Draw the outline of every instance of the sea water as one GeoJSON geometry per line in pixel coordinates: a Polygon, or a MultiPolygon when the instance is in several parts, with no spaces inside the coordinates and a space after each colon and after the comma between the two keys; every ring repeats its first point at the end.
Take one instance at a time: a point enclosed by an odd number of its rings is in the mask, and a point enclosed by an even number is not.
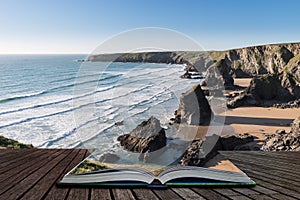
{"type": "Polygon", "coordinates": [[[199,80],[189,80],[179,78],[184,72],[184,67],[179,65],[144,63],[77,62],[77,60],[85,59],[87,55],[0,55],[0,135],[17,140],[24,143],[32,144],[36,147],[49,148],[96,148],[103,152],[117,148],[117,137],[122,134],[128,133],[140,123],[152,116],[158,118],[162,125],[167,124],[178,106],[180,95],[194,85],[199,83],[199,80]]]}

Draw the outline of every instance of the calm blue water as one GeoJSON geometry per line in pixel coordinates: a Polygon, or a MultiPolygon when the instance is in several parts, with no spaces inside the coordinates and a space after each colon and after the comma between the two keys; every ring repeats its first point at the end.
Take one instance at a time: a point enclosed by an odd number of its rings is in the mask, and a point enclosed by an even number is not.
{"type": "Polygon", "coordinates": [[[199,80],[183,80],[178,77],[183,74],[183,66],[177,65],[129,63],[84,63],[76,62],[77,59],[84,59],[85,55],[0,55],[0,135],[18,140],[25,143],[30,143],[37,147],[52,148],[72,148],[76,147],[97,148],[104,151],[117,148],[116,139],[118,135],[127,133],[142,121],[147,119],[152,115],[160,119],[162,124],[167,123],[178,105],[180,94],[199,82],[199,80]],[[123,126],[114,126],[115,122],[123,121],[123,126]]]}

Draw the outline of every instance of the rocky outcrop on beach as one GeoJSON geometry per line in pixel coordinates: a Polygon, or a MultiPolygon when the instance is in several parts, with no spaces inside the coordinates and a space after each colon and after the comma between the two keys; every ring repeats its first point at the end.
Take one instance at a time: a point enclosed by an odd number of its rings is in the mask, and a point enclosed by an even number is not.
{"type": "Polygon", "coordinates": [[[289,108],[300,108],[300,99],[295,99],[297,100],[286,102],[288,103],[277,103],[273,104],[273,107],[278,108],[284,109],[289,108]]]}
{"type": "Polygon", "coordinates": [[[134,152],[143,153],[156,151],[156,150],[160,149],[166,145],[166,135],[164,130],[161,126],[159,120],[152,116],[146,121],[144,121],[140,124],[128,134],[120,135],[117,139],[124,148],[125,149],[134,152]]]}
{"type": "Polygon", "coordinates": [[[99,159],[100,162],[113,163],[117,162],[120,158],[118,155],[111,153],[106,153],[102,155],[101,155],[99,159]]]}
{"type": "Polygon", "coordinates": [[[220,137],[216,135],[211,135],[213,136],[207,136],[204,140],[198,139],[193,141],[189,146],[182,157],[179,162],[180,165],[185,166],[203,166],[206,162],[217,154],[218,150],[222,150],[221,149],[220,137]]]}
{"type": "Polygon", "coordinates": [[[239,150],[250,150],[252,149],[247,149],[247,146],[243,146],[254,141],[254,136],[248,135],[250,134],[242,134],[237,136],[233,135],[221,137],[220,141],[222,146],[222,150],[226,151],[239,150]]]}
{"type": "Polygon", "coordinates": [[[186,92],[181,95],[179,107],[175,112],[175,118],[173,119],[174,123],[184,123],[190,125],[207,125],[210,123],[212,116],[212,111],[203,91],[200,85],[196,85],[186,92]]]}
{"type": "Polygon", "coordinates": [[[277,130],[275,134],[270,135],[266,136],[266,140],[265,143],[262,148],[263,151],[300,151],[300,117],[296,118],[291,125],[291,130],[288,134],[285,130],[277,130]]]}
{"type": "Polygon", "coordinates": [[[221,137],[217,135],[207,136],[204,140],[198,139],[193,141],[184,154],[179,162],[180,165],[187,166],[203,166],[204,164],[218,153],[218,151],[247,150],[251,150],[253,149],[249,149],[246,145],[254,141],[254,137],[250,135],[244,134],[246,135],[232,136],[234,135],[230,136],[221,137]]]}
{"type": "Polygon", "coordinates": [[[236,97],[232,100],[228,102],[227,106],[230,108],[235,108],[244,105],[267,106],[271,106],[277,103],[283,103],[296,100],[300,98],[300,81],[297,80],[292,73],[287,70],[279,74],[272,74],[264,75],[260,77],[252,79],[248,88],[242,93],[236,97]]]}

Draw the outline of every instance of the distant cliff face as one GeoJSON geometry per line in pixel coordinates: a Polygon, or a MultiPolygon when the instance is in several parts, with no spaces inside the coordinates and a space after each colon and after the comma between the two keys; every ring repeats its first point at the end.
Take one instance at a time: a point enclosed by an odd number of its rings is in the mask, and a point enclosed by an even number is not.
{"type": "Polygon", "coordinates": [[[124,53],[108,54],[92,55],[88,57],[88,61],[96,62],[98,61],[102,61],[110,62],[108,61],[115,62],[137,62],[158,63],[172,63],[170,64],[179,63],[176,56],[180,53],[178,52],[144,52],[140,53],[124,53]]]}
{"type": "Polygon", "coordinates": [[[233,84],[233,80],[232,77],[249,77],[266,74],[271,74],[288,73],[296,82],[300,83],[300,43],[289,43],[285,44],[276,44],[248,47],[223,51],[216,51],[202,52],[198,51],[154,52],[130,53],[108,54],[96,55],[92,55],[86,60],[94,62],[97,61],[130,62],[141,62],[160,63],[183,64],[187,64],[186,71],[197,71],[202,72],[207,71],[207,79],[211,79],[211,76],[217,68],[224,80],[224,84],[229,86],[233,84]]]}
{"type": "Polygon", "coordinates": [[[124,53],[106,54],[92,55],[88,57],[87,61],[96,62],[130,62],[153,63],[157,63],[178,64],[186,64],[190,70],[192,68],[200,72],[206,71],[206,65],[209,59],[209,54],[205,52],[195,51],[191,52],[176,51],[172,52],[152,52],[130,53],[124,53]]]}
{"type": "Polygon", "coordinates": [[[258,46],[242,48],[219,52],[211,52],[210,57],[216,62],[216,66],[222,63],[222,64],[226,63],[227,67],[231,70],[232,75],[238,77],[251,76],[270,73],[271,74],[276,73],[280,73],[284,68],[291,60],[294,64],[300,57],[300,43],[291,43],[287,44],[279,44],[258,46]]]}

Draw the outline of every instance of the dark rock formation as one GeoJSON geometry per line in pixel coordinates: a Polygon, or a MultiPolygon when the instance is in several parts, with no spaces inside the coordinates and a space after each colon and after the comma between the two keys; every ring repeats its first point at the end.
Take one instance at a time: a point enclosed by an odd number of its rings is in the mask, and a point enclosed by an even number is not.
{"type": "Polygon", "coordinates": [[[209,124],[212,116],[212,111],[203,91],[200,85],[197,85],[192,88],[186,92],[181,95],[179,107],[175,112],[175,118],[174,122],[177,123],[186,123],[190,125],[205,125],[209,124]]]}
{"type": "MultiPolygon", "coordinates": [[[[206,137],[204,141],[199,139],[193,141],[184,154],[179,162],[180,165],[189,166],[202,166],[209,160],[215,156],[218,152],[218,151],[235,150],[253,150],[245,146],[245,145],[254,141],[254,137],[249,135],[245,134],[246,135],[221,137],[216,135],[208,136],[206,137]]],[[[254,150],[258,150],[260,149],[256,149],[254,150]]]]}
{"type": "Polygon", "coordinates": [[[262,150],[267,151],[300,151],[300,117],[296,118],[291,125],[291,131],[288,133],[285,132],[285,130],[278,130],[277,129],[276,134],[269,135],[266,137],[266,141],[262,148],[262,150]]]}
{"type": "Polygon", "coordinates": [[[102,155],[99,159],[100,163],[101,162],[113,163],[119,160],[120,158],[118,155],[110,153],[106,153],[102,155]]]}
{"type": "Polygon", "coordinates": [[[184,74],[180,76],[181,78],[190,79],[191,77],[191,72],[190,74],[187,70],[185,73],[186,74],[184,74]]]}
{"type": "Polygon", "coordinates": [[[234,108],[243,105],[269,106],[272,106],[276,102],[284,103],[289,101],[299,99],[300,97],[300,82],[293,78],[289,72],[285,71],[280,74],[274,74],[266,75],[256,78],[252,78],[250,85],[246,90],[246,91],[232,100],[228,102],[227,106],[230,108],[234,108]]]}
{"type": "Polygon", "coordinates": [[[199,139],[193,141],[184,154],[179,162],[180,165],[187,166],[203,166],[206,162],[217,154],[220,149],[221,151],[222,147],[220,141],[220,137],[216,135],[214,135],[206,137],[204,141],[199,139]]]}
{"type": "Polygon", "coordinates": [[[273,104],[273,107],[278,108],[284,109],[289,108],[300,108],[300,99],[295,99],[297,100],[286,102],[288,103],[279,103],[273,104]]]}
{"type": "Polygon", "coordinates": [[[120,135],[117,139],[124,148],[130,151],[135,152],[143,153],[156,151],[157,150],[165,146],[166,144],[166,137],[164,129],[160,126],[160,124],[159,120],[153,117],[151,117],[146,121],[144,121],[128,134],[120,135]]]}
{"type": "Polygon", "coordinates": [[[249,135],[245,134],[242,135],[236,136],[230,135],[232,136],[228,136],[222,137],[220,141],[222,145],[222,150],[245,150],[241,147],[246,144],[254,141],[254,136],[249,135]]]}
{"type": "Polygon", "coordinates": [[[114,125],[119,126],[123,125],[124,122],[122,121],[118,121],[114,123],[114,125]]]}

